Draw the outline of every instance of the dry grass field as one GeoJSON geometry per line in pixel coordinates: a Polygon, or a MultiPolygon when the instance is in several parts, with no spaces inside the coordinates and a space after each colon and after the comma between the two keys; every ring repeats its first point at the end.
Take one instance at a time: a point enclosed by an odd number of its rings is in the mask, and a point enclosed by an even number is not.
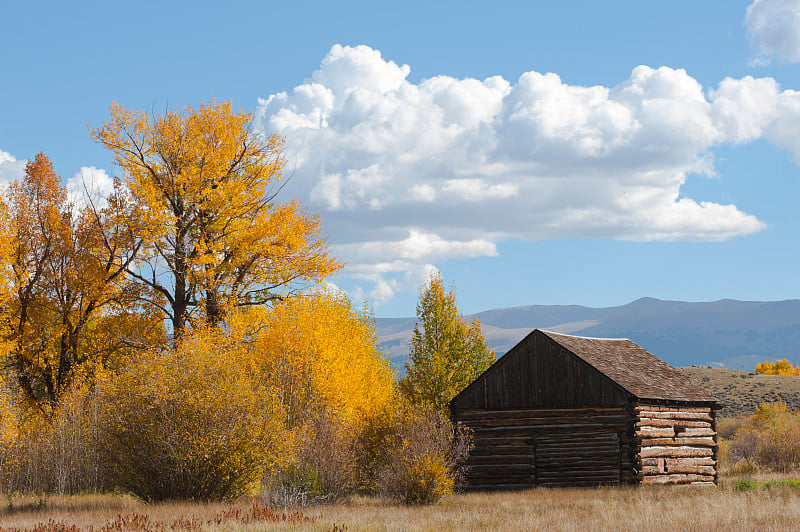
{"type": "Polygon", "coordinates": [[[800,410],[800,378],[792,376],[763,375],[750,372],[729,369],[693,366],[677,368],[685,374],[697,385],[716,396],[723,409],[718,413],[718,417],[729,417],[747,414],[752,414],[762,401],[771,402],[781,400],[787,404],[790,410],[800,410]]]}
{"type": "Polygon", "coordinates": [[[372,498],[354,498],[336,504],[315,506],[298,511],[270,511],[245,500],[235,505],[178,503],[146,505],[126,496],[110,495],[98,496],[48,497],[41,506],[37,499],[14,499],[11,506],[0,509],[1,531],[70,532],[81,530],[107,531],[232,530],[362,531],[386,530],[429,531],[451,530],[659,530],[800,530],[800,489],[782,486],[752,491],[735,491],[736,478],[727,478],[719,488],[681,487],[634,487],[586,489],[538,489],[520,492],[459,494],[433,506],[406,506],[372,498]]]}

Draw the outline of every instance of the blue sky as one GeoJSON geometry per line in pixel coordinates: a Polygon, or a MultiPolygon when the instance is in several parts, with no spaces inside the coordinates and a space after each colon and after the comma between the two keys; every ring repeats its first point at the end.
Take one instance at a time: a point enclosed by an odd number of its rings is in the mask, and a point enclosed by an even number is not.
{"type": "Polygon", "coordinates": [[[133,109],[179,107],[216,97],[256,113],[255,127],[285,134],[294,177],[285,192],[321,215],[329,240],[350,266],[333,282],[376,307],[377,316],[413,316],[418,287],[434,267],[457,286],[460,305],[467,312],[524,304],[618,305],[644,296],[695,301],[722,299],[774,300],[800,297],[800,170],[800,17],[799,1],[763,0],[756,2],[501,2],[405,2],[386,7],[374,2],[227,2],[0,2],[0,181],[17,177],[26,159],[43,150],[64,178],[74,184],[82,172],[101,183],[115,173],[110,157],[87,136],[87,127],[101,124],[113,100],[133,109]]]}

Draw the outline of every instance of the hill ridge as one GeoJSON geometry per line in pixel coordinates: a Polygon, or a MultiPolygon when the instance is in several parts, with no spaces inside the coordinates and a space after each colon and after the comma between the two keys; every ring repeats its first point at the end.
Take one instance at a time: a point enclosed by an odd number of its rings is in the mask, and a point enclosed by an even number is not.
{"type": "MultiPolygon", "coordinates": [[[[689,302],[643,297],[623,305],[604,307],[590,307],[578,305],[528,305],[491,309],[474,314],[480,319],[489,345],[499,354],[503,354],[535,327],[568,334],[606,338],[629,338],[674,366],[708,365],[751,371],[757,362],[784,358],[797,362],[800,357],[800,298],[774,301],[747,301],[730,299],[702,302],[689,302]]],[[[413,318],[377,318],[379,341],[384,351],[397,368],[402,368],[408,353],[408,342],[415,322],[413,318]]]]}

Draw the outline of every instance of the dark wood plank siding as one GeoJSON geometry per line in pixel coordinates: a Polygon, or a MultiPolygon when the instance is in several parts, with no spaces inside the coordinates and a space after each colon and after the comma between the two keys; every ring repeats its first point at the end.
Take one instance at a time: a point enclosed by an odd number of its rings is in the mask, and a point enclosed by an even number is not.
{"type": "Polygon", "coordinates": [[[468,489],[494,489],[525,488],[537,485],[550,486],[589,486],[605,484],[631,483],[637,481],[633,419],[629,407],[599,407],[595,408],[555,408],[551,409],[453,410],[454,419],[471,429],[473,434],[473,447],[467,460],[466,484],[468,489]]]}
{"type": "Polygon", "coordinates": [[[458,409],[484,409],[493,410],[509,408],[521,409],[543,407],[622,406],[629,402],[630,394],[596,369],[541,333],[537,331],[527,337],[499,360],[453,401],[452,407],[458,409]]]}
{"type": "Polygon", "coordinates": [[[614,485],[621,482],[621,448],[619,431],[609,430],[595,430],[584,432],[568,432],[534,436],[534,448],[536,481],[536,485],[549,486],[614,485]]]}

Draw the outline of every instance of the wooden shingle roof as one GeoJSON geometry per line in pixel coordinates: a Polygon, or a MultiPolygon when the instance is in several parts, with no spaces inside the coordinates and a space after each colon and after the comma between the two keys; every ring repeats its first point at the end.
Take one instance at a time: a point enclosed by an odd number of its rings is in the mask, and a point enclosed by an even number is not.
{"type": "Polygon", "coordinates": [[[639,399],[647,399],[690,402],[716,402],[716,398],[702,389],[692,384],[689,378],[629,339],[606,339],[571,336],[548,331],[539,330],[544,334],[564,348],[592,366],[639,399]]]}

